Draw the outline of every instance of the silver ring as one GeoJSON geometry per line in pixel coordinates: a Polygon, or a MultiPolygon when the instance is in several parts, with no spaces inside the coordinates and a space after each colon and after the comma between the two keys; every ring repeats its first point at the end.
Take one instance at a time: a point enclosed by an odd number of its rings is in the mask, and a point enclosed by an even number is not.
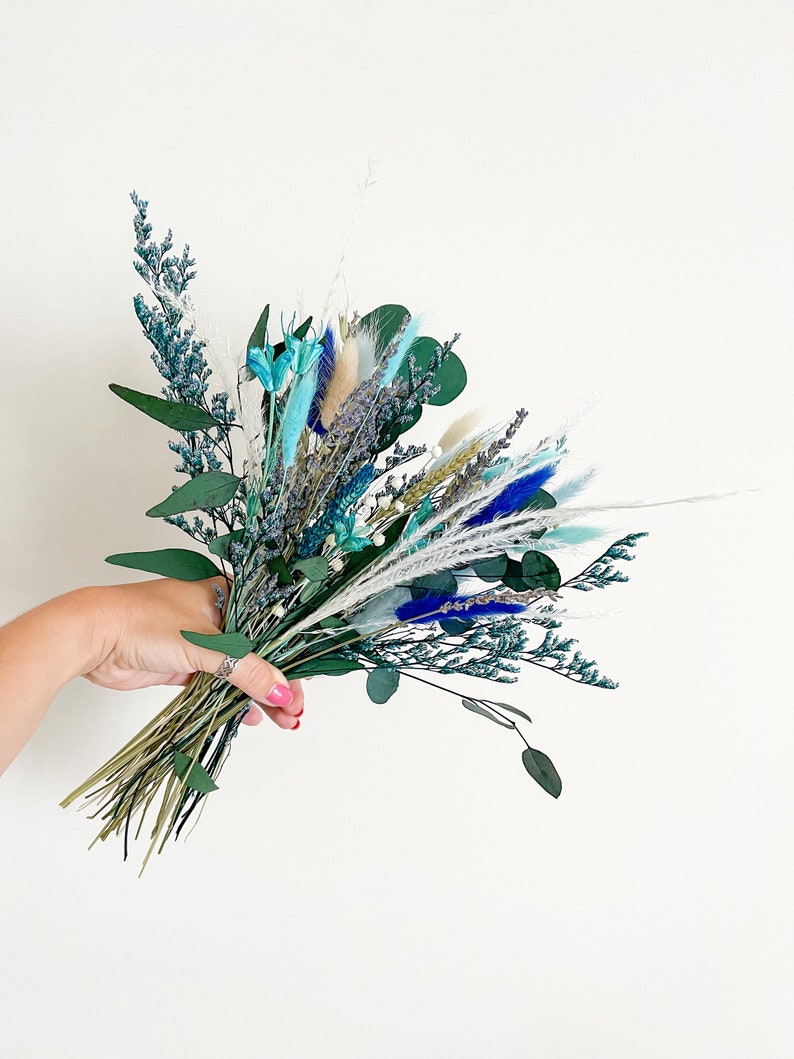
{"type": "Polygon", "coordinates": [[[234,671],[242,659],[227,655],[214,675],[217,677],[227,679],[234,671]]]}

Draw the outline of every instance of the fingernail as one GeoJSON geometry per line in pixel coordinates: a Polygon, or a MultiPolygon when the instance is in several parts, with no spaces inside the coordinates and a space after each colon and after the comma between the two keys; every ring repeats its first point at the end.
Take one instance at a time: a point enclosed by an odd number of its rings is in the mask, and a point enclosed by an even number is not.
{"type": "Polygon", "coordinates": [[[304,710],[304,707],[301,707],[300,711],[294,716],[299,717],[303,714],[304,710]]]}
{"type": "Polygon", "coordinates": [[[267,701],[271,704],[277,706],[287,706],[293,701],[293,694],[288,686],[280,684],[275,684],[267,697],[267,701]]]}
{"type": "Polygon", "coordinates": [[[296,722],[292,727],[290,730],[297,730],[300,726],[300,720],[296,720],[296,722]]]}

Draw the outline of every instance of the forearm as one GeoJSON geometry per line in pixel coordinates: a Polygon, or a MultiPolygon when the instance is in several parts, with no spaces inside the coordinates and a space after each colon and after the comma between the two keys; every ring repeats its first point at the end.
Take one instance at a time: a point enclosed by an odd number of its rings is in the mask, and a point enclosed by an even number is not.
{"type": "Polygon", "coordinates": [[[0,773],[2,773],[37,728],[57,694],[71,679],[92,669],[101,650],[97,640],[98,623],[96,619],[100,589],[81,589],[55,598],[24,614],[0,629],[0,773]]]}

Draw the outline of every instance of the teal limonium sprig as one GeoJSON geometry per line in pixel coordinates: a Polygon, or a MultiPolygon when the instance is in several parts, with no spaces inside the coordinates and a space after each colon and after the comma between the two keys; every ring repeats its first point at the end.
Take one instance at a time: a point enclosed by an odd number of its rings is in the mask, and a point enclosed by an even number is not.
{"type": "MultiPolygon", "coordinates": [[[[186,293],[196,269],[188,247],[174,255],[172,234],[154,241],[146,202],[133,193],[136,269],[155,299],[152,306],[138,294],[133,305],[164,383],[159,397],[113,384],[114,393],[177,434],[168,444],[182,459],[177,471],[189,479],[146,512],[187,533],[204,551],[168,547],[107,557],[113,564],[186,580],[209,579],[215,587],[223,625],[216,635],[181,631],[191,642],[237,659],[255,652],[291,678],[359,673],[372,702],[386,703],[405,680],[424,682],[456,696],[466,710],[513,732],[523,741],[522,766],[546,793],[559,797],[562,780],[546,753],[528,744],[523,726],[531,720],[521,707],[455,689],[458,677],[495,685],[516,683],[533,666],[599,689],[616,687],[561,629],[568,616],[556,603],[570,589],[588,591],[628,580],[617,566],[630,559],[641,534],[628,534],[604,549],[604,530],[581,520],[626,505],[588,504],[579,500],[594,472],[565,475],[567,429],[522,447],[523,407],[505,424],[474,431],[470,412],[445,428],[437,444],[406,442],[406,433],[423,430],[423,413],[456,402],[468,383],[466,368],[455,350],[458,334],[445,342],[423,333],[422,317],[395,302],[319,324],[281,313],[281,340],[269,337],[270,304],[261,312],[244,348],[235,353],[206,332],[186,293]],[[580,550],[601,553],[581,568],[580,550]]],[[[63,802],[86,796],[103,819],[99,836],[123,835],[125,846],[149,825],[147,859],[181,831],[217,785],[249,700],[235,686],[210,674],[198,674],[160,714],[63,802]]]]}

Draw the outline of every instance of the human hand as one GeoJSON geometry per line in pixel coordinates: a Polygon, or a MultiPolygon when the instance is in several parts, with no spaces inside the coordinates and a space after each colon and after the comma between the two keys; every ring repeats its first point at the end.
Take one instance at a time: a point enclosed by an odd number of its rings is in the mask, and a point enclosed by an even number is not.
{"type": "MultiPolygon", "coordinates": [[[[222,620],[213,583],[223,583],[219,577],[195,582],[187,582],[165,578],[129,584],[78,590],[94,618],[90,667],[82,674],[92,683],[115,690],[129,690],[157,685],[186,685],[197,672],[215,673],[225,657],[223,653],[193,645],[180,635],[182,629],[211,635],[217,633],[222,620]]],[[[242,721],[255,726],[267,715],[281,728],[294,730],[299,727],[304,698],[300,680],[288,681],[278,669],[252,653],[242,659],[228,680],[252,698],[252,704],[242,721]]]]}

